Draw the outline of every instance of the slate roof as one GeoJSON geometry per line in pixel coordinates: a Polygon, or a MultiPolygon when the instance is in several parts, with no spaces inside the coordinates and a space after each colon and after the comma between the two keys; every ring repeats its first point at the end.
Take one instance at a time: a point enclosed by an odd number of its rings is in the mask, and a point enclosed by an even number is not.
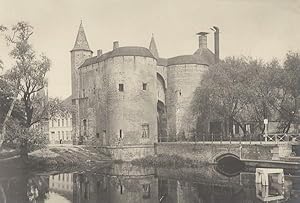
{"type": "Polygon", "coordinates": [[[209,65],[216,63],[215,62],[215,55],[207,48],[200,48],[192,55],[184,55],[171,58],[168,59],[168,66],[172,65],[189,64],[209,65]]]}
{"type": "Polygon", "coordinates": [[[168,59],[164,58],[158,58],[157,61],[157,65],[162,66],[168,66],[168,59]]]}
{"type": "Polygon", "coordinates": [[[153,34],[152,36],[149,47],[150,52],[151,52],[156,59],[159,58],[159,55],[157,47],[155,41],[153,34]]]}
{"type": "Polygon", "coordinates": [[[116,48],[116,49],[101,55],[100,57],[95,56],[87,59],[85,61],[79,68],[83,67],[96,63],[106,60],[106,59],[118,56],[136,56],[149,57],[155,59],[155,58],[149,50],[150,49],[148,49],[144,47],[130,46],[126,46],[128,47],[122,47],[116,48]]]}
{"type": "Polygon", "coordinates": [[[76,39],[74,46],[72,50],[72,51],[77,50],[84,50],[91,51],[91,50],[88,43],[85,33],[82,23],[81,21],[79,28],[76,39]]]}
{"type": "Polygon", "coordinates": [[[216,63],[215,62],[215,56],[213,52],[207,48],[200,48],[193,54],[196,55],[200,56],[201,59],[208,64],[208,65],[216,63]]]}
{"type": "Polygon", "coordinates": [[[101,55],[100,57],[95,56],[87,59],[85,61],[79,68],[94,64],[116,56],[140,56],[153,58],[157,60],[157,64],[157,65],[164,66],[178,65],[185,64],[193,64],[206,65],[210,65],[215,63],[215,55],[207,48],[200,48],[192,55],[185,55],[173,57],[168,59],[164,58],[158,58],[156,59],[150,51],[150,50],[144,47],[120,47],[116,49],[101,55]]]}

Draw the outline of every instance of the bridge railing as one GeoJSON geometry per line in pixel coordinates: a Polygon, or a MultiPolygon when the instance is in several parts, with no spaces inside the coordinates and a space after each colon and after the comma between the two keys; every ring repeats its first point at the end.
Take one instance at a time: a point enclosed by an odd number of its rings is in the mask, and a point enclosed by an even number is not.
{"type": "Polygon", "coordinates": [[[231,135],[225,136],[221,134],[202,134],[188,137],[180,136],[175,137],[171,136],[164,136],[166,137],[159,136],[158,141],[161,142],[201,142],[206,143],[210,142],[215,143],[237,143],[235,142],[244,143],[246,142],[250,144],[253,143],[257,144],[258,143],[264,144],[262,143],[269,143],[290,142],[300,142],[300,133],[287,133],[265,134],[249,134],[251,133],[244,135],[231,135]]]}

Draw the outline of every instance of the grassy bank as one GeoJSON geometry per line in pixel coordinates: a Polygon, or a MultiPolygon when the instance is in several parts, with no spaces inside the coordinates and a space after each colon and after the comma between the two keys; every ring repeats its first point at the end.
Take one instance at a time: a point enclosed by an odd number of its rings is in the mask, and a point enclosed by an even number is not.
{"type": "Polygon", "coordinates": [[[44,149],[37,150],[29,154],[28,160],[24,161],[18,155],[14,158],[0,160],[2,166],[6,168],[12,167],[27,168],[31,170],[62,170],[68,168],[82,168],[80,169],[88,168],[101,162],[101,163],[106,162],[110,162],[110,158],[106,155],[102,154],[95,149],[81,146],[75,146],[71,145],[69,146],[64,146],[48,147],[44,149]]]}
{"type": "Polygon", "coordinates": [[[204,165],[208,165],[208,163],[181,157],[182,156],[174,155],[161,154],[153,156],[149,156],[142,158],[133,160],[131,163],[134,165],[149,167],[159,167],[178,168],[195,168],[200,167],[204,165]]]}

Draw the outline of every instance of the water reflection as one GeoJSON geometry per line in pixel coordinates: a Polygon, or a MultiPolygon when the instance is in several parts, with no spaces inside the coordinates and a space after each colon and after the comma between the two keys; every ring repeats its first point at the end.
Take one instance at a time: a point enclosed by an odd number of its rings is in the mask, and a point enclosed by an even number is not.
{"type": "Polygon", "coordinates": [[[245,164],[241,161],[235,157],[231,156],[225,156],[225,157],[219,160],[218,161],[216,167],[215,167],[218,172],[228,177],[233,177],[238,175],[244,170],[245,166],[245,164]]]}
{"type": "Polygon", "coordinates": [[[264,202],[266,202],[278,200],[283,200],[284,198],[284,189],[282,185],[275,185],[265,186],[261,184],[257,184],[256,187],[256,197],[264,202]]]}
{"type": "Polygon", "coordinates": [[[47,176],[37,176],[31,177],[29,178],[28,174],[23,174],[23,175],[11,177],[0,177],[0,202],[7,203],[44,203],[46,198],[47,200],[47,196],[49,192],[49,177],[47,176]]]}
{"type": "Polygon", "coordinates": [[[19,174],[18,176],[4,177],[0,177],[0,203],[97,203],[119,203],[123,202],[138,203],[153,203],[157,202],[166,203],[192,203],[196,202],[201,203],[252,203],[277,200],[281,202],[300,202],[300,178],[286,178],[284,185],[275,184],[267,186],[261,186],[255,183],[255,175],[252,173],[242,173],[235,177],[226,177],[219,174],[211,167],[204,167],[201,169],[193,170],[147,169],[135,167],[128,165],[116,165],[108,169],[86,172],[64,173],[48,175],[39,175],[19,174]]]}

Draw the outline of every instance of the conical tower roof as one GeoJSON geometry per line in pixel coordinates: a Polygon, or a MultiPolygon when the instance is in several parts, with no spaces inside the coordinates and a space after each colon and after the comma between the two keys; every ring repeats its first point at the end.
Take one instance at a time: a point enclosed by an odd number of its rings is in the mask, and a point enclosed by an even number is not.
{"type": "Polygon", "coordinates": [[[159,56],[157,48],[153,34],[152,35],[152,36],[149,48],[150,51],[156,59],[160,57],[159,56]]]}
{"type": "Polygon", "coordinates": [[[72,51],[77,50],[84,50],[91,51],[91,50],[88,43],[85,33],[83,26],[82,21],[81,21],[78,32],[74,46],[72,50],[72,51]]]}

